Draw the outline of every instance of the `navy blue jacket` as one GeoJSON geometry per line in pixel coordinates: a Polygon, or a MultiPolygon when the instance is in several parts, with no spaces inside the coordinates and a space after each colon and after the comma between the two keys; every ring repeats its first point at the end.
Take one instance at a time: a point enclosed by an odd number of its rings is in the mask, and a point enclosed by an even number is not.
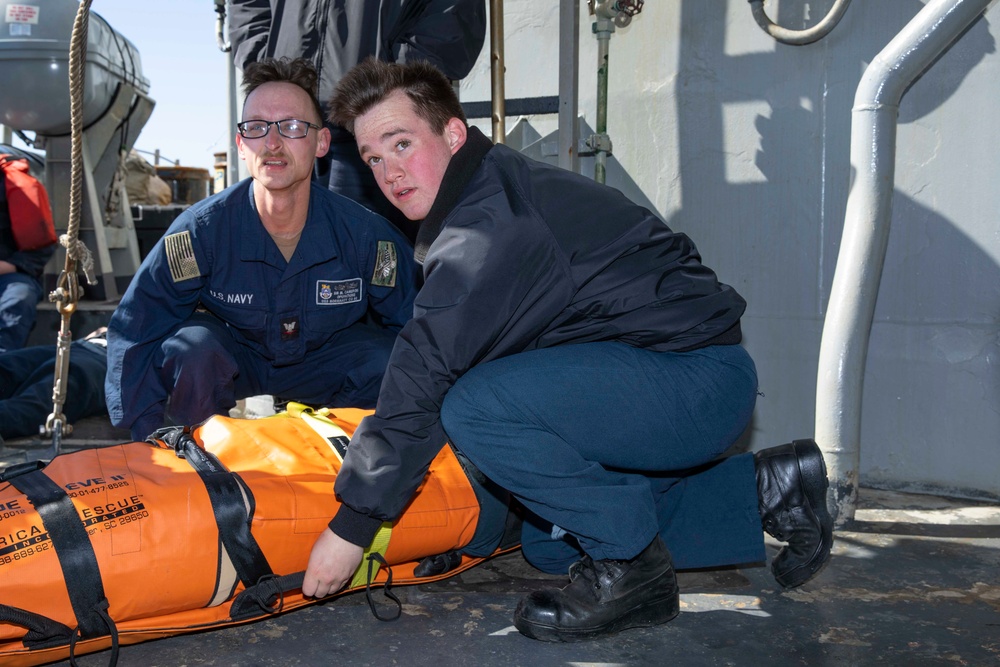
{"type": "Polygon", "coordinates": [[[287,263],[261,222],[253,202],[252,179],[247,179],[185,210],[173,223],[144,260],[111,318],[108,335],[107,405],[113,423],[127,428],[152,406],[166,398],[151,363],[161,343],[201,306],[228,324],[236,343],[249,347],[275,367],[305,362],[309,352],[323,345],[335,335],[370,314],[388,328],[398,331],[411,316],[418,275],[406,238],[384,219],[352,201],[312,184],[307,220],[291,261],[287,263]],[[384,255],[390,242],[397,261],[395,286],[380,286],[388,280],[376,276],[380,250],[384,255]],[[282,337],[282,322],[300,322],[300,335],[282,337]]]}
{"type": "Polygon", "coordinates": [[[370,56],[389,62],[429,61],[452,79],[462,79],[471,71],[484,44],[486,28],[486,4],[484,0],[362,0],[347,2],[332,0],[230,0],[229,25],[236,66],[243,70],[249,63],[272,57],[304,57],[312,63],[320,75],[319,92],[320,102],[326,104],[343,75],[361,61],[370,56]]]}
{"type": "Polygon", "coordinates": [[[739,323],[746,301],[705,266],[689,237],[672,231],[648,210],[633,203],[618,191],[571,172],[535,161],[501,145],[495,146],[474,126],[465,145],[452,157],[436,199],[417,236],[416,253],[424,268],[424,284],[416,298],[413,319],[404,326],[393,349],[374,414],[363,421],[354,436],[334,488],[343,504],[329,526],[336,534],[358,545],[369,542],[382,521],[397,518],[446,440],[439,411],[449,388],[468,370],[481,363],[529,350],[597,341],[619,341],[638,347],[662,351],[683,351],[715,344],[740,343],[739,323]]]}

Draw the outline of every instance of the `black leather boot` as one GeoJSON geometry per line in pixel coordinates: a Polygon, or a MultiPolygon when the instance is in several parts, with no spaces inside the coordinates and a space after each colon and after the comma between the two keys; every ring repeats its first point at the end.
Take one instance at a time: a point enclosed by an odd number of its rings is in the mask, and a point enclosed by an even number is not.
{"type": "Polygon", "coordinates": [[[613,634],[628,628],[653,626],[670,621],[679,614],[679,591],[669,552],[658,535],[649,546],[637,556],[629,560],[593,560],[588,556],[573,564],[569,571],[571,582],[566,588],[533,592],[520,601],[514,615],[515,626],[523,635],[543,641],[564,642],[586,640],[613,634]]]}
{"type": "Polygon", "coordinates": [[[797,440],[788,444],[755,452],[755,462],[760,513],[764,530],[777,539],[787,543],[772,561],[771,568],[777,582],[787,588],[799,586],[814,577],[828,562],[833,542],[833,520],[828,511],[826,496],[829,483],[824,460],[817,444],[812,440],[797,440]]]}

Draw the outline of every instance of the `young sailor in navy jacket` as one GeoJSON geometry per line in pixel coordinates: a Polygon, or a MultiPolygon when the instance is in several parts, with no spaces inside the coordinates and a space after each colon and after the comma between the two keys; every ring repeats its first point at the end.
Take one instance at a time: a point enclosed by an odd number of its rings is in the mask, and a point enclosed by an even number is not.
{"type": "Polygon", "coordinates": [[[789,543],[772,564],[780,584],[799,585],[814,575],[829,556],[833,527],[825,506],[826,476],[816,444],[803,441],[761,452],[720,458],[749,424],[758,387],[754,364],[739,342],[744,300],[704,265],[692,241],[610,187],[527,158],[469,128],[447,79],[430,65],[361,63],[343,79],[330,105],[333,120],[354,131],[362,159],[368,163],[387,198],[409,218],[422,221],[415,248],[425,274],[412,319],[402,329],[392,353],[375,412],[356,430],[334,489],[343,504],[314,548],[302,590],[322,596],[343,586],[381,522],[397,518],[446,439],[529,511],[521,537],[525,558],[546,572],[571,572],[567,588],[532,593],[519,604],[514,623],[526,636],[557,641],[584,639],[673,619],[679,607],[674,567],[704,567],[765,560],[761,524],[789,543]]]}

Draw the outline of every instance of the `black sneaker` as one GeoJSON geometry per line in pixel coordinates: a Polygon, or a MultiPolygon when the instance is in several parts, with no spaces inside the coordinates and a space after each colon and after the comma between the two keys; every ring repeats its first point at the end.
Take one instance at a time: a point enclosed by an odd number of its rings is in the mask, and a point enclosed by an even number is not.
{"type": "Polygon", "coordinates": [[[514,615],[515,626],[523,635],[543,641],[566,642],[593,639],[614,634],[629,628],[655,626],[672,620],[679,614],[679,591],[669,552],[658,535],[645,550],[631,560],[593,560],[588,556],[573,564],[569,571],[571,582],[566,588],[533,592],[520,601],[514,615]]]}

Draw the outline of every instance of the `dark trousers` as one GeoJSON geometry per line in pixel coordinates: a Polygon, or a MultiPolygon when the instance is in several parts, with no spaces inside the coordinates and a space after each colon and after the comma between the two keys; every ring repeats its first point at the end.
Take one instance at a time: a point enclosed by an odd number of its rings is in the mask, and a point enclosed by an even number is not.
{"type": "Polygon", "coordinates": [[[44,291],[36,279],[22,273],[0,274],[0,353],[24,347],[36,319],[36,309],[44,291]]]}
{"type": "Polygon", "coordinates": [[[595,559],[630,559],[646,547],[657,533],[662,534],[678,568],[707,567],[763,561],[765,557],[752,454],[719,459],[748,425],[755,403],[757,380],[753,362],[741,346],[716,346],[685,353],[653,352],[613,341],[556,347],[519,354],[477,366],[460,378],[445,398],[441,416],[449,439],[481,472],[520,501],[531,513],[521,532],[525,558],[544,572],[563,573],[583,552],[595,559]]]}
{"type": "MultiPolygon", "coordinates": [[[[7,438],[38,435],[40,426],[44,425],[53,408],[53,388],[57,348],[54,344],[24,348],[0,354],[0,436],[7,438]]],[[[107,368],[106,349],[102,346],[78,340],[71,345],[66,390],[66,398],[63,412],[69,423],[91,416],[107,414],[104,390],[104,380],[107,368]]]]}
{"type": "Polygon", "coordinates": [[[250,348],[237,342],[222,321],[206,313],[196,313],[171,336],[164,341],[154,359],[154,365],[168,400],[155,405],[131,426],[132,437],[140,441],[164,424],[166,414],[174,424],[195,425],[216,414],[227,414],[237,401],[248,396],[268,394],[316,406],[369,408],[374,407],[396,333],[371,325],[358,323],[338,333],[326,344],[306,354],[302,363],[277,367],[250,348]]]}

